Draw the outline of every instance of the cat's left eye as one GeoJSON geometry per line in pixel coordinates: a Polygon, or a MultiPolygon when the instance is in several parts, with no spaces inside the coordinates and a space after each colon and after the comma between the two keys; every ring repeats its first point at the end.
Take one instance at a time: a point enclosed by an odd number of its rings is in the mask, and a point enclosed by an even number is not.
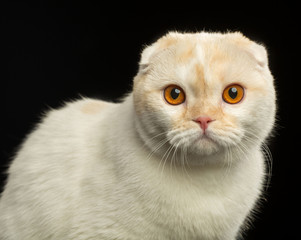
{"type": "Polygon", "coordinates": [[[164,97],[167,102],[172,105],[178,105],[184,102],[185,100],[185,94],[182,88],[176,85],[170,85],[164,89],[164,97]]]}
{"type": "Polygon", "coordinates": [[[223,92],[223,100],[228,103],[230,104],[234,104],[238,103],[243,99],[244,93],[244,88],[238,84],[232,84],[225,88],[223,92]]]}

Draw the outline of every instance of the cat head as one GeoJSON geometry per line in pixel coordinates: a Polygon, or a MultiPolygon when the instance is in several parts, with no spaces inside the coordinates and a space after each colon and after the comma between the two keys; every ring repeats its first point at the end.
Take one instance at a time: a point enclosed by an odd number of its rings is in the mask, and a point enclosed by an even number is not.
{"type": "Polygon", "coordinates": [[[166,153],[167,149],[181,150],[193,154],[207,156],[235,147],[242,148],[252,145],[260,145],[268,135],[274,123],[275,111],[275,93],[273,79],[268,67],[267,53],[264,47],[250,40],[239,33],[200,33],[186,34],[170,32],[151,45],[145,48],[142,54],[138,73],[134,80],[134,89],[133,94],[136,117],[135,121],[139,134],[152,151],[166,153]]]}

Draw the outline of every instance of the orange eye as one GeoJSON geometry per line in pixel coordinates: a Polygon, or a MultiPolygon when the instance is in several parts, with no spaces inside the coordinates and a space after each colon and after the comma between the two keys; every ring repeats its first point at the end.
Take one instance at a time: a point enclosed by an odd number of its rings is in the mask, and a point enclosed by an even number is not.
{"type": "Polygon", "coordinates": [[[166,87],[164,91],[164,97],[167,102],[172,105],[178,105],[184,102],[185,100],[185,94],[183,90],[179,86],[173,85],[169,85],[171,86],[166,87]]]}
{"type": "Polygon", "coordinates": [[[230,104],[234,104],[239,103],[242,99],[244,95],[244,88],[241,86],[237,84],[232,84],[225,88],[223,92],[223,100],[228,103],[230,104]]]}

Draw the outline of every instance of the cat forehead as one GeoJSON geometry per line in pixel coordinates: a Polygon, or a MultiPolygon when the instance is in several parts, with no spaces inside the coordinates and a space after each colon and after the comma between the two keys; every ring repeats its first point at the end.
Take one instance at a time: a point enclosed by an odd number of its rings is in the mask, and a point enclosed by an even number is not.
{"type": "Polygon", "coordinates": [[[208,83],[213,80],[217,80],[222,81],[231,78],[231,82],[236,79],[242,81],[244,76],[249,76],[255,72],[254,69],[261,69],[265,68],[267,59],[265,49],[259,45],[245,37],[240,33],[229,33],[225,34],[219,33],[205,33],[207,32],[188,34],[184,34],[176,33],[170,33],[163,37],[153,44],[145,49],[142,55],[141,64],[152,67],[156,69],[156,75],[159,76],[161,71],[162,75],[175,74],[178,76],[182,76],[181,80],[185,79],[194,80],[208,83]]]}
{"type": "Polygon", "coordinates": [[[161,38],[153,44],[145,49],[142,54],[141,63],[146,64],[150,63],[152,59],[153,59],[162,53],[169,51],[175,52],[177,59],[182,61],[189,60],[195,56],[194,54],[200,51],[206,53],[206,56],[210,56],[217,53],[222,51],[222,48],[226,52],[230,50],[234,50],[238,51],[241,49],[246,48],[252,44],[250,40],[239,33],[230,33],[226,34],[218,33],[209,33],[205,32],[189,34],[184,34],[175,32],[171,32],[161,38]]]}

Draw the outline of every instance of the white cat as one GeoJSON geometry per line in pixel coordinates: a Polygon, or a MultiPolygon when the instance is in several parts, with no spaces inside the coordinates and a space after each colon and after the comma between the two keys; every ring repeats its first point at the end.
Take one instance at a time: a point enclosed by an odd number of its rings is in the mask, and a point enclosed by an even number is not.
{"type": "Polygon", "coordinates": [[[236,239],[260,196],[265,179],[265,166],[261,146],[273,128],[275,113],[275,93],[272,76],[269,70],[266,51],[264,47],[248,39],[239,33],[205,33],[185,34],[171,32],[143,51],[139,71],[134,80],[133,91],[120,103],[116,104],[90,99],[84,99],[68,104],[61,109],[50,111],[44,119],[28,137],[9,168],[9,177],[0,202],[0,240],[20,240],[69,239],[84,240],[88,239],[153,240],[236,239]]]}

